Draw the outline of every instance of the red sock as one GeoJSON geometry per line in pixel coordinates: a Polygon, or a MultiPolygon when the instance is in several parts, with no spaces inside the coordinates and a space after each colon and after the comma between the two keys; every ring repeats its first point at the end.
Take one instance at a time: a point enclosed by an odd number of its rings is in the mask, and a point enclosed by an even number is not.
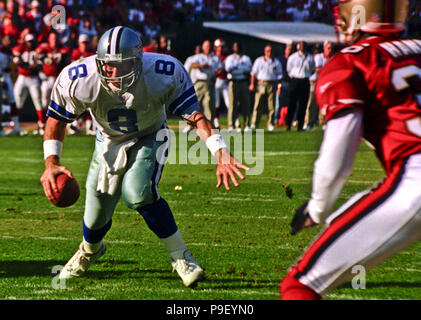
{"type": "Polygon", "coordinates": [[[280,286],[281,296],[281,300],[320,300],[322,297],[313,290],[307,286],[298,281],[291,273],[297,273],[290,271],[281,282],[280,286]]]}
{"type": "Polygon", "coordinates": [[[214,114],[214,118],[219,118],[219,108],[215,108],[214,114]]]}
{"type": "Polygon", "coordinates": [[[44,111],[42,110],[36,110],[38,121],[43,124],[45,123],[44,115],[44,111]]]}

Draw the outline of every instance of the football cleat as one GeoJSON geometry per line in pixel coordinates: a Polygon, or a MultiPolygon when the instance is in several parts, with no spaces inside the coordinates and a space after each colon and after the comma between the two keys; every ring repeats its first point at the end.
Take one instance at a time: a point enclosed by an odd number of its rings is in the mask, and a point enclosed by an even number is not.
{"type": "Polygon", "coordinates": [[[59,279],[67,279],[75,277],[79,277],[83,275],[87,271],[91,264],[103,255],[106,251],[106,246],[103,240],[99,250],[95,253],[89,253],[84,250],[83,241],[80,245],[77,251],[62,269],[59,275],[59,279]]]}
{"type": "Polygon", "coordinates": [[[23,130],[19,127],[15,127],[17,126],[13,127],[10,131],[8,131],[6,135],[9,136],[20,136],[25,134],[23,130]]]}
{"type": "Polygon", "coordinates": [[[186,249],[183,254],[183,258],[172,260],[173,273],[175,270],[181,278],[183,283],[187,288],[191,286],[204,277],[204,272],[200,265],[194,259],[190,251],[186,249]]]}

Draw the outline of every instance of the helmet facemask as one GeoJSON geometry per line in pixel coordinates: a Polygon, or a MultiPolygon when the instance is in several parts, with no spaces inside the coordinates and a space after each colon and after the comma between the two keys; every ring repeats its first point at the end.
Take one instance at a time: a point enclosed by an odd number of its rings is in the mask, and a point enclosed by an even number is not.
{"type": "Polygon", "coordinates": [[[127,91],[135,82],[138,78],[141,72],[141,56],[128,58],[124,59],[110,59],[107,55],[105,59],[95,58],[99,75],[102,86],[112,95],[121,95],[127,91]]]}

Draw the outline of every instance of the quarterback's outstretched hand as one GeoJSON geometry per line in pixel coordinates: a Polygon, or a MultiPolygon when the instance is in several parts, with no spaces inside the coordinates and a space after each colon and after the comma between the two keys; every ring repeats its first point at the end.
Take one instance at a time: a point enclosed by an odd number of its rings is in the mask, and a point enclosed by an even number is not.
{"type": "Polygon", "coordinates": [[[43,174],[40,180],[44,190],[46,196],[50,201],[55,199],[54,193],[58,193],[58,188],[56,182],[56,176],[62,173],[67,175],[72,178],[73,178],[72,172],[65,167],[58,164],[52,158],[56,157],[52,156],[47,158],[45,164],[45,169],[43,174]]]}
{"type": "Polygon", "coordinates": [[[310,227],[316,224],[311,218],[308,213],[308,202],[310,201],[307,201],[295,211],[293,219],[290,225],[291,225],[291,235],[294,235],[304,228],[310,227]]]}
{"type": "Polygon", "coordinates": [[[243,174],[239,169],[249,170],[250,168],[240,163],[231,155],[227,149],[223,148],[218,151],[217,156],[218,163],[216,173],[217,179],[217,183],[216,188],[219,188],[223,183],[226,190],[230,190],[230,186],[229,179],[236,187],[240,185],[239,184],[236,175],[242,180],[246,179],[243,174]]]}

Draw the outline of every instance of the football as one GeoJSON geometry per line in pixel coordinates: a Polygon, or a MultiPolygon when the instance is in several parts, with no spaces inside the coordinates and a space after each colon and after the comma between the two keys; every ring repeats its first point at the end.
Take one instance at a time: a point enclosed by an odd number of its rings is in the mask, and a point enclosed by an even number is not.
{"type": "Polygon", "coordinates": [[[68,207],[74,204],[78,199],[80,194],[80,190],[78,182],[74,178],[70,178],[67,174],[61,173],[56,177],[56,181],[58,189],[58,193],[54,193],[55,199],[51,200],[54,205],[58,207],[68,207]]]}

